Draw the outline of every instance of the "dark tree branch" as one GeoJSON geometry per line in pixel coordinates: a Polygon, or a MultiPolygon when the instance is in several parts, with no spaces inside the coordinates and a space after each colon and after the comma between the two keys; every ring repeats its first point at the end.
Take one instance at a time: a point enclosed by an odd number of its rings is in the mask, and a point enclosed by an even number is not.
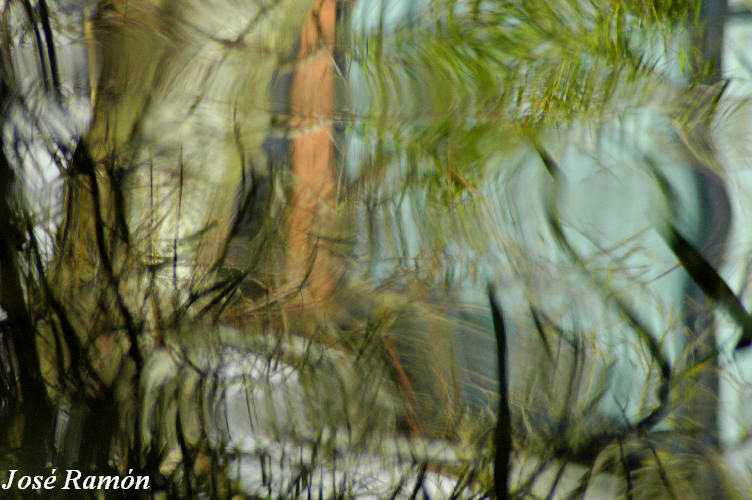
{"type": "Polygon", "coordinates": [[[509,491],[510,462],[512,449],[511,430],[511,415],[508,398],[508,390],[506,352],[506,334],[502,310],[496,299],[494,287],[489,284],[488,295],[492,314],[497,347],[497,359],[499,390],[499,402],[495,435],[494,488],[496,499],[508,499],[509,491]]]}
{"type": "MultiPolygon", "coordinates": [[[[4,145],[0,134],[0,305],[7,315],[7,320],[19,364],[19,376],[22,394],[22,410],[28,421],[24,430],[23,443],[38,452],[43,452],[46,448],[53,417],[53,409],[48,397],[41,369],[36,343],[36,330],[25,299],[26,296],[18,263],[18,254],[23,232],[15,223],[21,215],[12,207],[14,174],[5,154],[4,145]]],[[[9,93],[4,74],[0,74],[0,126],[4,120],[9,93]]]]}

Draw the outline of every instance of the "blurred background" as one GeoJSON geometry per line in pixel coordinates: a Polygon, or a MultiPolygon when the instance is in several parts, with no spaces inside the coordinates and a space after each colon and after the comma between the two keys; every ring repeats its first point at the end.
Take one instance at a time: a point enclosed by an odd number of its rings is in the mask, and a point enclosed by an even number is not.
{"type": "MultiPolygon", "coordinates": [[[[2,462],[26,474],[68,468],[113,475],[132,469],[152,480],[143,498],[319,497],[473,497],[746,498],[751,487],[749,441],[752,319],[748,311],[752,235],[746,226],[752,182],[748,172],[752,15],[746,2],[431,0],[156,1],[14,1],[2,4],[2,187],[0,269],[2,462]],[[500,486],[501,462],[512,464],[500,486]]],[[[92,499],[116,497],[114,492],[91,492],[92,499]]]]}

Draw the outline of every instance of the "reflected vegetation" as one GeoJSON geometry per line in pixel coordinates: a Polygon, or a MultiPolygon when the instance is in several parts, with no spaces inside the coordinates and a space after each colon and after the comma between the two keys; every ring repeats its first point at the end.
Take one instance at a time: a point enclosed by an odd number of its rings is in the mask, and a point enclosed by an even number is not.
{"type": "Polygon", "coordinates": [[[0,489],[22,499],[36,491],[50,498],[539,498],[744,498],[749,492],[750,343],[748,189],[749,64],[737,46],[752,35],[748,12],[724,0],[584,2],[580,0],[281,0],[4,1],[0,23],[0,236],[0,489]]]}

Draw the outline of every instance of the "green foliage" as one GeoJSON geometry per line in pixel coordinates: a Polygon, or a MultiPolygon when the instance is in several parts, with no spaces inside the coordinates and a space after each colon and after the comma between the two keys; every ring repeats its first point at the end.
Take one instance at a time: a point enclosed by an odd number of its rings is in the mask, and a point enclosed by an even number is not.
{"type": "Polygon", "coordinates": [[[673,91],[677,77],[670,64],[675,52],[686,61],[686,33],[697,22],[695,2],[586,2],[567,0],[559,2],[494,0],[470,2],[454,0],[431,1],[416,23],[400,25],[394,32],[378,32],[354,48],[354,61],[363,67],[372,97],[370,105],[355,121],[363,130],[389,145],[391,156],[399,157],[406,152],[412,167],[431,189],[441,190],[441,197],[452,199],[478,184],[493,155],[503,155],[527,144],[528,138],[551,130],[562,131],[576,125],[586,128],[616,119],[673,91]]]}
{"type": "MultiPolygon", "coordinates": [[[[684,373],[667,359],[663,343],[609,281],[622,270],[619,263],[603,272],[579,254],[558,208],[567,165],[560,166],[546,143],[551,136],[561,143],[590,130],[597,145],[637,109],[652,109],[675,126],[697,159],[716,167],[712,146],[701,142],[719,109],[725,86],[698,84],[713,69],[690,44],[690,33],[701,28],[697,2],[654,1],[433,0],[411,24],[386,25],[351,43],[341,55],[352,64],[351,109],[341,115],[349,137],[358,137],[367,146],[355,189],[344,188],[337,217],[366,208],[384,217],[385,238],[402,252],[391,276],[400,286],[346,285],[331,301],[334,307],[295,315],[284,309],[298,290],[270,291],[264,282],[248,297],[242,291],[258,268],[276,279],[278,262],[263,253],[283,254],[284,236],[267,243],[284,225],[284,213],[274,213],[289,186],[288,164],[269,168],[270,201],[253,199],[258,233],[239,243],[233,221],[198,220],[189,235],[156,238],[154,227],[173,229],[154,206],[164,186],[180,208],[185,196],[197,211],[205,205],[207,178],[231,208],[247,162],[251,178],[264,169],[263,140],[277,133],[295,134],[280,112],[267,110],[265,89],[274,72],[288,70],[293,18],[282,14],[286,32],[257,33],[252,43],[212,38],[184,21],[166,29],[150,4],[127,23],[130,49],[117,32],[102,34],[122,57],[102,64],[112,71],[109,94],[99,94],[96,123],[87,139],[94,152],[79,148],[74,155],[57,144],[68,188],[67,213],[82,216],[80,231],[62,228],[53,260],[43,262],[33,237],[33,218],[16,205],[7,225],[30,240],[14,251],[26,258],[20,272],[31,319],[13,334],[33,332],[40,360],[38,383],[57,411],[72,413],[64,444],[55,444],[64,462],[113,473],[134,465],[166,481],[163,490],[182,498],[203,490],[222,497],[242,488],[227,466],[237,456],[278,463],[314,450],[295,478],[279,473],[290,497],[311,493],[316,476],[375,455],[394,468],[406,448],[415,464],[396,481],[399,491],[415,475],[417,493],[431,463],[457,481],[456,494],[482,495],[493,486],[493,442],[486,438],[496,423],[490,413],[463,411],[455,370],[454,332],[485,333],[484,324],[463,325],[448,313],[466,313],[435,285],[455,262],[468,255],[469,269],[483,265],[473,257],[504,249],[515,277],[525,281],[521,295],[535,326],[516,339],[525,358],[510,361],[521,381],[510,392],[515,456],[524,448],[542,457],[534,471],[515,484],[517,494],[527,495],[542,472],[575,460],[590,464],[575,488],[584,491],[598,471],[627,475],[636,470],[664,472],[651,434],[684,395],[673,393],[682,380],[707,372],[715,360],[689,361],[684,373]],[[575,324],[569,329],[540,309],[543,296],[567,295],[558,309],[575,308],[571,281],[553,282],[561,260],[569,261],[628,325],[648,377],[636,412],[616,421],[596,413],[606,396],[614,364],[595,342],[598,332],[575,324]],[[513,175],[520,159],[532,157],[548,169],[545,212],[539,253],[515,231],[513,217],[480,222],[487,214],[484,197],[503,174],[513,175]],[[228,387],[240,388],[258,407],[245,411],[266,417],[274,444],[271,451],[234,448],[218,423],[223,415],[214,405],[228,387]],[[157,283],[176,267],[178,241],[189,248],[216,247],[217,262],[205,262],[200,280],[188,274],[184,290],[157,283]],[[417,256],[405,250],[415,235],[400,225],[403,203],[419,216],[415,224],[423,239],[417,256]],[[453,455],[445,461],[421,440],[404,437],[419,433],[451,442],[453,455]],[[197,74],[166,65],[167,52],[184,62],[202,55],[197,74]],[[233,356],[264,368],[228,376],[224,370],[233,356]],[[253,269],[222,267],[231,243],[253,269]],[[165,39],[171,40],[143,65],[135,55],[165,39]],[[237,68],[251,67],[249,82],[235,80],[237,68]],[[83,253],[59,243],[86,240],[83,253]],[[563,250],[564,258],[550,263],[542,257],[563,250]],[[124,222],[126,209],[134,210],[136,225],[124,222]],[[183,167],[194,167],[193,192],[183,167]],[[184,135],[171,125],[197,124],[184,135]],[[163,177],[154,183],[154,158],[163,177]],[[146,255],[160,244],[163,256],[146,255]]],[[[692,276],[692,264],[704,271],[705,287],[727,304],[736,298],[705,259],[671,227],[663,237],[692,276]]],[[[6,440],[10,448],[24,444],[24,415],[8,412],[6,440]]],[[[341,267],[369,266],[343,250],[341,267]]],[[[338,493],[351,497],[355,483],[343,481],[338,493]]],[[[341,248],[361,235],[348,226],[341,248]]],[[[652,478],[658,496],[672,490],[652,478]]],[[[728,307],[747,322],[742,303],[728,307]]],[[[112,11],[110,22],[117,27],[122,13],[112,11]]],[[[15,86],[14,75],[3,73],[3,82],[15,86]]],[[[178,212],[175,225],[192,215],[178,212]]],[[[258,21],[270,13],[260,7],[258,21]]]]}

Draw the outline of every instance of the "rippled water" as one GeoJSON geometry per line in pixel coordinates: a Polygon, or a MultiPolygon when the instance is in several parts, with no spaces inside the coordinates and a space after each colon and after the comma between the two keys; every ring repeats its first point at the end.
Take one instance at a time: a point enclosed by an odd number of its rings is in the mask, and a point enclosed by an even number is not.
{"type": "MultiPolygon", "coordinates": [[[[332,132],[337,152],[337,190],[348,231],[322,237],[322,249],[339,257],[350,281],[427,304],[400,306],[403,315],[443,314],[440,324],[421,317],[408,325],[419,331],[400,355],[412,379],[430,378],[434,364],[449,363],[456,386],[447,398],[475,416],[493,414],[499,397],[496,340],[486,288],[492,281],[508,327],[510,403],[533,416],[526,426],[555,430],[562,415],[575,415],[590,431],[618,422],[636,422],[655,401],[656,368],[613,298],[618,296],[647,324],[671,362],[680,360],[685,340],[682,309],[688,277],[658,231],[669,220],[698,246],[704,240],[701,203],[666,109],[681,83],[680,72],[668,68],[655,97],[616,109],[613,117],[549,127],[541,137],[565,173],[557,200],[563,231],[590,272],[583,272],[562,249],[547,219],[553,186],[538,154],[523,140],[484,129],[470,135],[485,118],[465,112],[482,101],[462,64],[471,53],[447,57],[448,68],[419,65],[435,46],[397,37],[411,28],[443,36],[427,2],[356,2],[341,37],[352,45],[342,53],[332,132]],[[543,346],[533,309],[564,332],[543,346]],[[656,164],[676,194],[673,215],[649,165],[656,164]],[[580,392],[567,392],[570,380],[576,380],[580,392]],[[372,54],[382,50],[386,68],[372,54]],[[598,403],[587,404],[604,387],[598,403]],[[468,90],[457,88],[466,77],[468,90]]],[[[52,146],[64,145],[71,153],[79,137],[121,147],[133,155],[126,181],[126,219],[135,237],[140,262],[158,267],[152,282],[138,281],[128,304],[153,325],[161,320],[145,304],[154,297],[187,302],[226,236],[235,236],[227,261],[260,280],[276,273],[284,256],[285,225],[246,220],[244,234],[234,234],[231,221],[245,195],[264,191],[265,209],[282,220],[290,183],[288,146],[307,130],[291,123],[288,95],[295,73],[296,32],[309,3],[290,0],[283,5],[296,15],[270,14],[228,2],[192,2],[174,27],[183,46],[171,46],[157,34],[122,57],[144,57],[119,66],[136,90],[99,89],[114,130],[93,129],[89,63],[79,9],[71,7],[53,23],[62,95],[45,88],[31,35],[18,35],[24,16],[17,5],[10,20],[16,42],[11,53],[19,100],[8,108],[3,134],[6,152],[15,166],[43,253],[51,262],[56,232],[63,218],[64,154],[52,146]],[[251,267],[246,256],[257,250],[262,257],[251,267]],[[246,35],[244,50],[227,46],[246,35]]],[[[145,447],[164,448],[156,466],[164,476],[177,475],[186,452],[185,436],[177,438],[172,421],[179,419],[196,463],[220,448],[242,491],[260,495],[297,488],[328,496],[335,491],[380,497],[400,486],[409,493],[424,479],[429,496],[446,496],[456,487],[457,474],[420,470],[421,462],[451,463],[458,449],[446,442],[395,437],[394,421],[407,420],[408,411],[393,401],[395,388],[369,388],[369,374],[356,363],[324,350],[315,377],[287,358],[305,358],[310,346],[287,345],[284,362],[270,345],[205,346],[200,340],[173,340],[149,332],[137,403],[123,411],[138,414],[145,447]],[[342,428],[325,421],[332,414],[342,417],[342,428]],[[200,403],[186,395],[203,393],[200,403]]],[[[746,222],[750,178],[746,171],[747,75],[735,78],[713,133],[734,213],[721,274],[744,300],[750,238],[746,222]]],[[[721,349],[720,430],[732,468],[751,459],[735,447],[749,417],[749,353],[730,354],[739,332],[732,321],[719,313],[718,345],[721,349]]],[[[57,455],[79,456],[59,449],[87,442],[74,427],[85,421],[80,400],[66,400],[57,419],[57,455]]],[[[727,31],[726,63],[731,75],[744,75],[739,48],[750,35],[748,26],[735,22],[727,31]]],[[[96,349],[127,352],[121,326],[103,322],[117,332],[96,349]]],[[[655,49],[656,66],[676,66],[672,52],[655,49]]],[[[234,339],[256,324],[222,326],[234,339]]],[[[112,365],[113,381],[122,373],[105,353],[97,362],[112,365]]],[[[153,13],[137,13],[136,36],[153,13]]],[[[522,105],[499,111],[516,117],[530,110],[522,105]]],[[[361,315],[353,304],[355,322],[375,319],[370,310],[361,315]]],[[[209,337],[222,337],[217,326],[202,331],[209,337]]],[[[431,406],[418,397],[419,412],[431,406]]],[[[121,448],[114,462],[127,460],[121,448]]]]}

